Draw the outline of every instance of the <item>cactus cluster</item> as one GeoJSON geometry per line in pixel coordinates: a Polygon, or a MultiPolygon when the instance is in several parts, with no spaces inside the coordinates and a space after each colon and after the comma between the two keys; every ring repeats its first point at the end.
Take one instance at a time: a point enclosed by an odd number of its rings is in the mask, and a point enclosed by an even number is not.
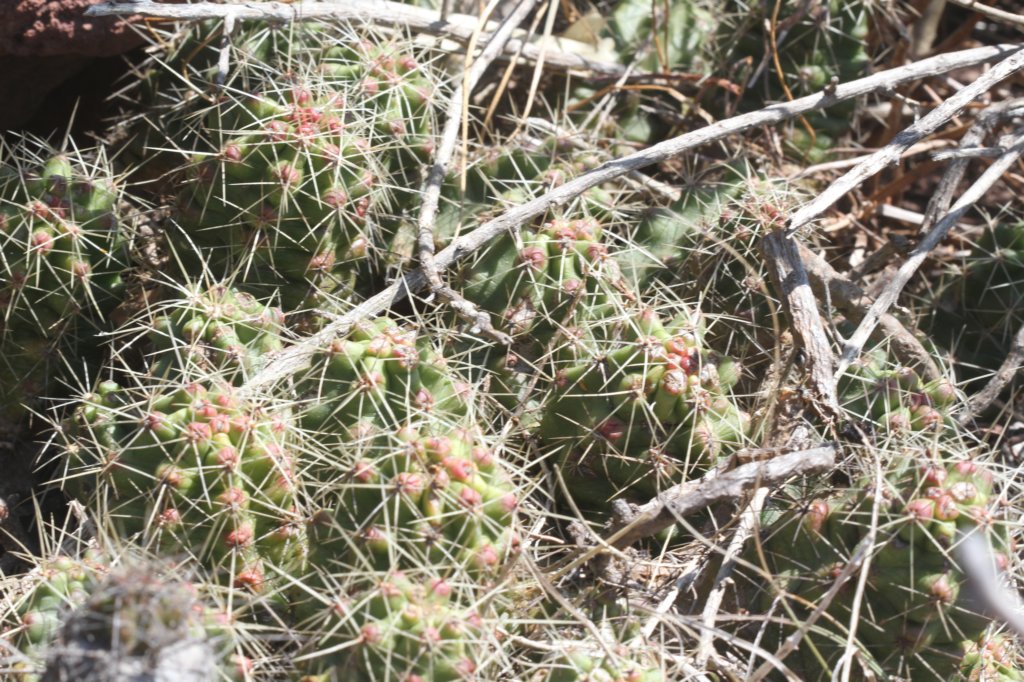
{"type": "Polygon", "coordinates": [[[839,390],[844,409],[857,418],[876,424],[891,432],[921,432],[940,433],[949,425],[951,418],[949,413],[957,398],[956,387],[947,379],[942,377],[925,383],[913,369],[906,367],[893,367],[887,364],[885,352],[879,349],[867,354],[854,363],[841,384],[839,390]]]}
{"type": "Polygon", "coordinates": [[[4,359],[0,368],[0,420],[4,431],[12,430],[36,399],[45,395],[61,374],[61,353],[77,354],[82,361],[94,354],[99,343],[94,337],[104,327],[104,316],[117,303],[126,266],[126,231],[122,223],[119,185],[102,153],[61,153],[26,139],[0,146],[0,306],[4,315],[0,321],[0,347],[4,359]]]}
{"type": "Polygon", "coordinates": [[[481,653],[480,644],[485,635],[482,620],[471,608],[460,608],[453,594],[453,586],[443,578],[418,576],[392,570],[372,587],[338,596],[328,613],[329,623],[317,622],[317,633],[334,633],[330,636],[314,638],[315,649],[310,667],[329,670],[304,676],[302,682],[321,682],[347,680],[370,681],[388,679],[405,680],[411,682],[433,680],[444,682],[474,679],[481,653]]]}
{"type": "MultiPolygon", "coordinates": [[[[1004,520],[1000,516],[992,471],[970,459],[950,461],[927,449],[917,449],[904,453],[906,459],[888,466],[881,489],[867,478],[852,489],[831,498],[818,498],[781,516],[767,527],[763,548],[768,570],[776,577],[776,588],[799,598],[791,604],[817,604],[855,555],[869,532],[874,512],[878,514],[875,545],[863,549],[873,553],[860,611],[867,616],[858,622],[857,639],[874,661],[889,673],[948,679],[963,659],[963,642],[978,641],[991,621],[983,612],[984,604],[972,593],[954,555],[963,534],[979,533],[989,542],[997,569],[1006,570],[1013,548],[1004,520]]],[[[831,635],[815,636],[812,643],[831,667],[842,653],[846,631],[857,595],[856,579],[840,588],[829,608],[831,628],[839,628],[831,635]]],[[[806,652],[801,660],[809,680],[823,673],[814,657],[806,652]]],[[[764,594],[764,606],[780,597],[781,593],[764,594]]],[[[762,565],[753,551],[748,558],[755,565],[762,565]]]]}

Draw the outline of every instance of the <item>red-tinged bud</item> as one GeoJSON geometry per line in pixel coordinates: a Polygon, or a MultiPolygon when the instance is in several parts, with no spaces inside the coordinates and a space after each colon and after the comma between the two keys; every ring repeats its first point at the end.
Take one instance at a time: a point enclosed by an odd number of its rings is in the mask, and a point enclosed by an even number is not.
{"type": "Polygon", "coordinates": [[[464,482],[468,480],[472,477],[474,470],[472,462],[465,459],[449,456],[442,459],[442,465],[453,480],[464,482]]]}
{"type": "Polygon", "coordinates": [[[185,439],[193,443],[196,443],[207,440],[212,437],[212,428],[208,423],[200,422],[190,422],[185,428],[185,439]]]}
{"type": "Polygon", "coordinates": [[[489,470],[495,466],[495,459],[491,450],[480,446],[473,446],[471,453],[474,462],[479,469],[485,470],[489,470]]]}
{"type": "Polygon", "coordinates": [[[269,135],[272,140],[276,142],[283,142],[287,140],[289,136],[290,128],[288,124],[283,121],[278,120],[274,120],[267,123],[264,128],[265,132],[269,135]]]}
{"type": "Polygon", "coordinates": [[[810,503],[806,514],[804,520],[805,527],[817,534],[821,534],[825,524],[830,514],[830,507],[827,500],[817,499],[810,503]]]}
{"type": "Polygon", "coordinates": [[[582,289],[583,285],[582,281],[576,278],[568,278],[562,282],[561,287],[564,293],[574,296],[582,289]]]}
{"type": "Polygon", "coordinates": [[[213,433],[229,433],[231,429],[231,419],[226,415],[222,414],[218,414],[209,421],[209,425],[213,433]]]}
{"type": "Polygon", "coordinates": [[[87,262],[81,261],[74,261],[71,266],[71,272],[74,277],[80,281],[87,280],[91,273],[91,267],[87,262]]]}
{"type": "Polygon", "coordinates": [[[312,96],[309,90],[303,87],[298,87],[292,90],[292,100],[296,106],[307,106],[312,99],[312,96]]]}
{"type": "Polygon", "coordinates": [[[248,498],[247,494],[239,488],[235,487],[230,487],[219,496],[218,497],[218,501],[227,506],[234,508],[240,508],[245,504],[248,498]]]}
{"type": "Polygon", "coordinates": [[[925,489],[924,493],[926,498],[933,500],[937,500],[941,498],[945,493],[945,489],[940,487],[932,486],[925,489]]]}
{"type": "Polygon", "coordinates": [[[379,627],[373,623],[362,626],[360,633],[360,641],[369,645],[374,645],[380,642],[382,638],[382,634],[379,627]]]}
{"type": "Polygon", "coordinates": [[[441,461],[451,453],[452,447],[450,439],[446,437],[443,436],[439,437],[428,437],[422,440],[426,453],[431,456],[431,460],[441,461]]]}
{"type": "Polygon", "coordinates": [[[910,501],[906,506],[906,513],[916,520],[923,521],[931,520],[935,515],[935,510],[936,504],[934,500],[920,498],[910,501]]]}
{"type": "Polygon", "coordinates": [[[274,178],[283,186],[287,188],[297,186],[301,180],[301,172],[293,165],[289,163],[281,163],[274,169],[274,178]]]}
{"type": "Polygon", "coordinates": [[[244,524],[230,531],[225,536],[224,541],[227,546],[234,548],[239,548],[248,546],[252,544],[254,539],[254,532],[252,527],[248,524],[244,524]]]}
{"type": "Polygon", "coordinates": [[[52,250],[54,245],[54,241],[52,237],[47,231],[40,230],[33,233],[31,239],[31,244],[33,249],[44,255],[50,253],[52,250]]]}
{"type": "Polygon", "coordinates": [[[673,370],[666,373],[661,380],[661,388],[668,394],[672,396],[678,396],[684,394],[689,386],[685,374],[679,370],[673,370]]]}
{"type": "Polygon", "coordinates": [[[363,484],[372,483],[377,477],[376,469],[372,461],[365,459],[358,460],[354,467],[353,476],[356,481],[363,484]]]}
{"type": "Polygon", "coordinates": [[[953,585],[949,582],[948,575],[944,573],[930,583],[929,590],[931,596],[941,602],[948,604],[952,603],[956,600],[957,592],[953,585]]]}
{"type": "Polygon", "coordinates": [[[403,472],[396,475],[394,482],[395,488],[401,494],[413,498],[417,498],[422,494],[426,487],[423,478],[420,474],[411,472],[403,472]]]}
{"type": "Polygon", "coordinates": [[[973,502],[978,497],[978,491],[975,485],[967,481],[960,481],[953,484],[949,490],[949,494],[957,503],[966,504],[973,502]]]}
{"type": "Polygon", "coordinates": [[[419,389],[413,399],[413,403],[416,409],[420,411],[429,411],[433,409],[434,405],[434,399],[431,393],[426,389],[419,389]]]}
{"type": "Polygon", "coordinates": [[[363,374],[360,378],[359,381],[360,386],[365,390],[373,389],[384,384],[385,378],[381,372],[377,371],[372,371],[363,374]]]}
{"type": "Polygon", "coordinates": [[[462,505],[470,509],[477,509],[482,503],[482,497],[480,493],[474,489],[467,486],[468,487],[463,487],[459,494],[459,500],[462,505]]]}
{"type": "Polygon", "coordinates": [[[959,476],[967,477],[972,475],[979,471],[979,468],[976,463],[970,460],[961,460],[954,465],[954,469],[959,476]]]}
{"type": "Polygon", "coordinates": [[[443,468],[437,467],[433,469],[433,478],[431,483],[431,487],[436,490],[442,490],[448,487],[451,482],[451,478],[447,471],[443,468]]]}
{"type": "Polygon", "coordinates": [[[600,425],[597,429],[597,433],[604,438],[612,442],[617,441],[623,438],[625,434],[625,424],[616,418],[609,418],[600,425]]]}
{"type": "Polygon", "coordinates": [[[942,495],[939,499],[934,502],[935,516],[939,521],[950,521],[954,520],[960,515],[960,511],[952,497],[948,495],[942,495]]]}
{"type": "Polygon", "coordinates": [[[229,143],[221,150],[221,159],[230,163],[238,163],[242,161],[243,153],[241,146],[236,143],[229,143]]]}
{"type": "Polygon", "coordinates": [[[357,216],[360,218],[365,218],[369,208],[370,204],[370,196],[364,196],[357,202],[355,211],[357,216]]]}
{"type": "Polygon", "coordinates": [[[413,71],[419,66],[415,58],[409,55],[402,55],[397,61],[397,68],[404,72],[413,71]]]}
{"type": "Polygon", "coordinates": [[[424,642],[429,646],[435,645],[442,640],[441,633],[435,627],[428,627],[424,629],[422,637],[424,642]]]}
{"type": "Polygon", "coordinates": [[[265,579],[262,569],[258,566],[249,566],[241,570],[235,577],[233,582],[235,587],[254,591],[258,591],[263,586],[265,579]]]}
{"type": "Polygon", "coordinates": [[[177,509],[169,507],[159,513],[157,518],[159,526],[178,526],[181,522],[181,516],[177,509]]]}
{"type": "Polygon", "coordinates": [[[1008,570],[1009,564],[1009,560],[1006,554],[1000,552],[996,552],[993,556],[994,561],[998,572],[1004,572],[1008,570]]]}
{"type": "Polygon", "coordinates": [[[336,210],[344,207],[348,202],[348,195],[342,190],[337,188],[328,189],[322,196],[322,199],[326,205],[336,210]]]}
{"type": "Polygon", "coordinates": [[[246,414],[241,414],[232,418],[231,423],[232,432],[236,434],[243,435],[251,431],[254,426],[254,422],[250,416],[246,414]]]}
{"type": "Polygon", "coordinates": [[[545,251],[538,247],[526,247],[519,252],[520,260],[536,271],[541,271],[546,267],[547,255],[545,251]]]}
{"type": "Polygon", "coordinates": [[[451,595],[452,591],[451,585],[443,579],[439,578],[434,578],[428,584],[428,590],[432,596],[437,598],[446,599],[451,595]]]}
{"type": "Polygon", "coordinates": [[[945,482],[948,475],[946,469],[932,464],[929,464],[922,468],[922,478],[925,484],[931,486],[942,486],[945,482]]]}

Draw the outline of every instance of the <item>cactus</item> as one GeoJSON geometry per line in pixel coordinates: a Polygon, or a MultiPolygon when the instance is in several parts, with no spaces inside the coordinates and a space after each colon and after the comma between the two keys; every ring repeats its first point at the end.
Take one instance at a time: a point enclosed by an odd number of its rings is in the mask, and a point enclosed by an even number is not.
{"type": "Polygon", "coordinates": [[[314,671],[302,678],[303,682],[364,681],[391,679],[414,681],[435,680],[439,682],[475,679],[485,641],[483,622],[471,608],[459,607],[451,584],[442,578],[420,576],[393,571],[371,587],[340,595],[315,626],[314,648],[319,654],[310,661],[314,671]]]}
{"type": "MultiPolygon", "coordinates": [[[[745,85],[741,106],[747,110],[759,109],[769,102],[788,99],[781,82],[793,98],[822,92],[833,77],[843,82],[859,77],[871,62],[864,46],[869,30],[870,4],[861,0],[849,2],[834,0],[812,4],[786,0],[780,3],[776,24],[776,48],[782,73],[777,72],[769,42],[771,37],[768,27],[776,3],[743,3],[728,1],[723,9],[728,18],[718,25],[723,44],[732,47],[723,57],[724,64],[738,69],[737,79],[755,78],[745,85]]],[[[849,132],[849,123],[856,106],[853,101],[805,117],[806,124],[795,122],[787,127],[786,143],[789,151],[797,157],[813,163],[824,161],[840,137],[849,132]]]]}
{"type": "Polygon", "coordinates": [[[649,496],[715,462],[724,449],[741,443],[749,420],[728,396],[740,373],[733,361],[708,349],[701,341],[702,329],[686,313],[664,324],[655,312],[646,309],[622,324],[620,334],[607,339],[589,337],[583,329],[571,330],[564,347],[553,357],[554,393],[547,404],[537,434],[559,455],[574,494],[591,502],[604,501],[627,490],[638,496],[649,496]]]}
{"type": "Polygon", "coordinates": [[[111,380],[100,381],[93,392],[85,395],[62,427],[66,457],[63,480],[66,490],[100,510],[118,534],[164,550],[187,550],[218,579],[261,591],[267,578],[266,561],[285,572],[302,568],[307,548],[297,498],[297,472],[292,450],[295,428],[288,407],[238,396],[231,384],[259,366],[262,354],[280,347],[280,337],[276,332],[281,313],[220,285],[205,291],[196,291],[137,322],[155,341],[148,373],[128,374],[128,385],[111,380]]]}
{"type": "MultiPolygon", "coordinates": [[[[828,498],[818,497],[802,507],[786,512],[769,525],[763,545],[769,569],[788,593],[800,596],[799,604],[815,604],[821,599],[866,535],[875,504],[878,508],[878,535],[863,600],[857,636],[864,649],[882,668],[894,674],[949,679],[964,655],[962,640],[977,641],[991,621],[983,615],[951,553],[959,534],[982,533],[993,549],[999,569],[1006,570],[1012,548],[1005,528],[997,515],[993,475],[984,465],[972,460],[945,460],[931,450],[910,450],[905,461],[895,462],[887,469],[882,489],[876,490],[868,478],[844,494],[828,498]]],[[[838,592],[829,609],[828,628],[839,627],[832,636],[814,636],[814,644],[831,666],[841,654],[857,581],[850,581],[838,592]]],[[[817,660],[807,653],[803,659],[806,679],[818,679],[817,660]]],[[[753,553],[748,560],[761,565],[753,553]]],[[[766,605],[774,595],[765,594],[766,605]]]]}
{"type": "Polygon", "coordinates": [[[116,303],[122,287],[122,275],[127,263],[125,231],[121,223],[120,188],[102,152],[61,153],[27,139],[0,145],[0,284],[0,303],[4,312],[0,324],[0,348],[5,359],[0,370],[0,409],[3,413],[1,429],[10,432],[39,397],[46,396],[61,374],[62,355],[69,354],[79,361],[95,359],[99,345],[94,333],[104,327],[104,317],[116,303]]]}
{"type": "Polygon", "coordinates": [[[1024,222],[1002,222],[986,229],[972,249],[964,264],[942,278],[936,291],[928,296],[930,309],[935,309],[927,326],[938,342],[956,353],[965,378],[977,378],[978,368],[996,369],[1012,347],[1014,336],[1024,323],[1020,302],[1024,297],[1024,222]]]}
{"type": "Polygon", "coordinates": [[[940,433],[953,422],[949,412],[957,399],[956,387],[948,380],[942,377],[925,383],[914,370],[906,367],[894,367],[885,363],[886,355],[884,349],[875,349],[857,360],[840,383],[839,392],[844,408],[856,418],[865,419],[890,432],[919,432],[940,433]]]}
{"type": "Polygon", "coordinates": [[[1016,643],[1006,636],[1001,634],[987,636],[978,641],[962,643],[963,656],[960,666],[960,675],[968,682],[1017,682],[1024,678],[1020,661],[1013,648],[1016,643]]]}
{"type": "Polygon", "coordinates": [[[278,290],[287,309],[318,307],[327,295],[349,296],[359,273],[382,268],[391,225],[403,209],[415,201],[421,165],[432,146],[429,102],[435,90],[426,67],[399,47],[352,36],[335,26],[302,24],[285,31],[262,28],[243,30],[233,41],[234,68],[223,88],[213,86],[217,51],[205,46],[211,29],[199,27],[185,39],[171,63],[185,61],[193,71],[193,88],[211,88],[213,105],[197,112],[196,102],[164,113],[165,125],[175,131],[173,140],[155,146],[181,149],[184,139],[192,145],[179,155],[180,172],[171,172],[172,182],[184,185],[166,228],[168,239],[187,270],[201,264],[217,277],[231,276],[260,296],[278,290]],[[192,262],[196,245],[202,249],[203,263],[192,262]]]}

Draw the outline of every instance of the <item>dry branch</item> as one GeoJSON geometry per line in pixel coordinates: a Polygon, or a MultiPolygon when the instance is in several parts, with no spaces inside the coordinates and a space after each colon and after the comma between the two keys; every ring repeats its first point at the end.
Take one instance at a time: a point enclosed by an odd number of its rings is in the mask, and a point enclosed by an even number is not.
{"type": "Polygon", "coordinates": [[[1003,10],[984,4],[977,2],[977,0],[947,0],[950,2],[961,7],[972,10],[990,19],[1012,25],[1018,28],[1024,28],[1024,16],[1003,10]]]}
{"type": "Polygon", "coordinates": [[[925,137],[935,132],[979,96],[1024,67],[1024,48],[1019,48],[1009,56],[959,91],[913,124],[896,135],[890,143],[869,156],[857,166],[836,180],[824,191],[797,211],[790,219],[788,226],[790,232],[798,230],[816,219],[841,198],[867,180],[898,161],[908,149],[925,137]]]}
{"type": "MultiPolygon", "coordinates": [[[[232,17],[236,20],[280,22],[331,20],[359,21],[380,26],[417,32],[468,43],[477,31],[478,19],[470,15],[450,14],[444,19],[439,12],[385,0],[343,0],[335,2],[295,2],[223,3],[199,2],[191,4],[166,4],[144,0],[140,2],[105,3],[92,6],[85,13],[90,16],[127,15],[174,20],[195,21],[232,17]]],[[[553,39],[553,44],[542,46],[513,37],[505,45],[501,55],[507,59],[515,59],[534,64],[543,52],[545,65],[556,69],[585,72],[606,76],[619,76],[626,71],[622,65],[591,59],[573,50],[589,50],[588,46],[563,38],[553,39]]],[[[494,24],[488,24],[484,30],[494,30],[494,24]]]]}
{"type": "Polygon", "coordinates": [[[418,221],[418,252],[421,266],[432,292],[448,304],[463,319],[469,322],[484,335],[504,345],[511,345],[511,337],[493,328],[488,314],[480,310],[443,282],[435,258],[435,224],[441,189],[457,144],[462,123],[465,100],[476,86],[486,70],[502,51],[510,38],[512,33],[526,17],[536,4],[538,0],[522,0],[503,22],[478,57],[474,57],[470,67],[463,80],[450,97],[446,112],[447,119],[421,197],[421,203],[418,221]]]}
{"type": "Polygon", "coordinates": [[[1003,175],[1024,153],[1024,136],[1016,139],[1011,147],[985,170],[982,174],[961,196],[951,209],[921,240],[870,308],[854,333],[845,344],[836,375],[841,375],[859,354],[881,317],[895,302],[899,295],[933,248],[944,238],[947,233],[1003,175]]]}
{"type": "Polygon", "coordinates": [[[1024,367],[1024,324],[1015,335],[1012,347],[1000,367],[982,390],[970,398],[966,412],[958,419],[961,424],[969,423],[988,408],[998,397],[1003,390],[1024,367]]]}
{"type": "MultiPolygon", "coordinates": [[[[757,111],[730,118],[665,141],[629,156],[608,162],[524,204],[515,207],[456,240],[437,255],[436,264],[443,270],[487,244],[496,237],[520,226],[554,207],[562,205],[593,187],[683,153],[757,127],[779,123],[800,114],[824,108],[864,95],[911,81],[994,60],[1014,52],[1016,46],[991,46],[940,55],[916,63],[882,72],[838,86],[833,93],[812,95],[789,102],[774,104],[757,111]]],[[[378,314],[426,285],[426,277],[420,269],[410,273],[343,315],[315,335],[281,353],[243,387],[242,392],[251,391],[288,377],[305,367],[317,348],[339,335],[347,333],[355,323],[378,314]]]]}
{"type": "MultiPolygon", "coordinates": [[[[844,277],[823,259],[802,244],[797,245],[812,288],[816,296],[833,304],[853,323],[859,323],[866,314],[865,308],[871,301],[862,289],[844,277]]],[[[905,365],[917,368],[927,381],[940,378],[942,373],[931,355],[918,338],[891,314],[885,313],[880,318],[878,327],[872,338],[878,342],[888,342],[896,358],[905,365]]]]}
{"type": "Polygon", "coordinates": [[[777,486],[792,477],[823,472],[833,468],[835,459],[835,446],[828,445],[817,448],[785,454],[766,461],[748,463],[713,478],[687,482],[672,487],[637,509],[633,518],[607,538],[607,543],[616,548],[622,548],[676,524],[678,519],[722,501],[738,499],[753,488],[777,486]]]}
{"type": "Polygon", "coordinates": [[[795,239],[778,229],[766,235],[762,241],[762,248],[770,275],[783,301],[792,327],[806,355],[806,364],[810,386],[820,412],[827,418],[836,418],[841,414],[833,370],[835,359],[822,322],[816,299],[812,290],[795,239]]]}

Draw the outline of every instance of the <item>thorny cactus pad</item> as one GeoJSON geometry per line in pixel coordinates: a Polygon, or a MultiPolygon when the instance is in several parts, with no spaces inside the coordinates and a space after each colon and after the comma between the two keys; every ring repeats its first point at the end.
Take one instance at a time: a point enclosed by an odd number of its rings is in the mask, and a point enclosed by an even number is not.
{"type": "Polygon", "coordinates": [[[107,380],[85,397],[63,429],[67,442],[66,488],[75,495],[89,500],[92,507],[104,510],[105,519],[119,534],[166,552],[187,552],[217,579],[260,592],[275,575],[265,563],[285,572],[297,570],[305,562],[306,544],[297,501],[296,469],[289,439],[290,427],[288,412],[263,409],[236,396],[229,385],[207,387],[197,382],[174,388],[123,387],[107,380]]]}
{"type": "Polygon", "coordinates": [[[0,273],[0,346],[4,360],[0,369],[0,404],[4,429],[11,428],[34,400],[46,393],[59,369],[61,351],[88,355],[99,345],[94,332],[116,302],[126,261],[125,236],[120,215],[120,189],[102,153],[88,154],[61,153],[23,141],[0,145],[0,273]]]}
{"type": "MultiPolygon", "coordinates": [[[[868,533],[873,512],[878,511],[877,533],[866,586],[856,635],[868,654],[886,671],[919,679],[948,679],[963,657],[962,641],[977,641],[991,622],[954,559],[960,535],[980,532],[991,546],[997,570],[1007,570],[1013,548],[1004,521],[1000,516],[992,471],[970,459],[949,461],[928,450],[914,450],[890,467],[879,490],[869,478],[843,496],[813,499],[804,508],[785,513],[768,528],[763,550],[778,587],[800,597],[800,604],[816,604],[831,587],[868,533]]],[[[813,641],[831,667],[841,655],[850,613],[856,596],[856,580],[849,581],[839,591],[828,610],[835,636],[815,636],[813,641]]],[[[816,661],[808,652],[801,661],[810,680],[821,674],[816,661]]],[[[765,594],[762,604],[768,606],[781,596],[765,594]]],[[[747,559],[761,565],[752,551],[747,559]]]]}

